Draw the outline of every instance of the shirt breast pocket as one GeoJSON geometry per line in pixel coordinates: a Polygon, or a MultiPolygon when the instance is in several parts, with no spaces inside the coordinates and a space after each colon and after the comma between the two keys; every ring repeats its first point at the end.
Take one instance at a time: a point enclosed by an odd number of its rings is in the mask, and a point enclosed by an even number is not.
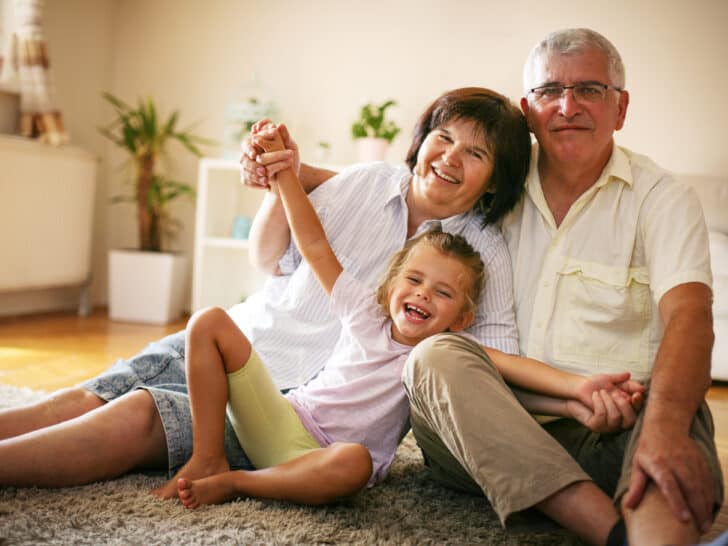
{"type": "Polygon", "coordinates": [[[553,346],[554,356],[557,360],[572,362],[599,372],[612,370],[629,371],[637,375],[644,375],[649,370],[649,352],[651,301],[647,269],[643,267],[616,267],[577,260],[568,260],[558,275],[559,287],[556,296],[553,320],[553,346]]]}

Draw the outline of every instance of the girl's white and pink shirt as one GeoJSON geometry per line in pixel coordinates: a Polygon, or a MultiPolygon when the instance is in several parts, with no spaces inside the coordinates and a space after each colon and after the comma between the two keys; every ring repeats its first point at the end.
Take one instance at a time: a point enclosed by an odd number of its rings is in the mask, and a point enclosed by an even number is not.
{"type": "Polygon", "coordinates": [[[393,459],[398,445],[409,429],[409,403],[401,381],[402,368],[412,347],[398,343],[391,336],[391,324],[376,301],[374,292],[344,270],[337,280],[331,295],[332,310],[341,319],[343,329],[334,351],[319,374],[305,385],[289,392],[287,396],[306,428],[322,447],[335,442],[355,442],[363,445],[370,451],[374,470],[367,486],[372,486],[384,478],[393,459]]]}

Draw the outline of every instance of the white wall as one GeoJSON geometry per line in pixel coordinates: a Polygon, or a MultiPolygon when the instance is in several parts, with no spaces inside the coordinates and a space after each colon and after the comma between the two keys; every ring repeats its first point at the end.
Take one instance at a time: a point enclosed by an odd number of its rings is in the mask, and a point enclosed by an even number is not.
{"type": "MultiPolygon", "coordinates": [[[[86,146],[104,159],[97,201],[96,241],[94,247],[95,301],[105,301],[105,251],[108,246],[129,246],[135,243],[133,210],[108,204],[108,196],[123,191],[121,174],[113,169],[124,157],[100,141],[95,128],[111,116],[98,95],[105,88],[128,100],[147,95],[154,97],[162,110],[181,109],[183,122],[199,121],[196,132],[222,140],[226,104],[242,97],[246,81],[255,72],[279,110],[278,120],[288,122],[306,157],[312,158],[316,140],[332,142],[332,162],[343,163],[356,159],[348,128],[363,102],[393,98],[400,103],[391,113],[404,129],[390,151],[390,160],[401,160],[408,146],[409,134],[419,112],[442,91],[465,85],[490,86],[517,100],[521,93],[521,65],[532,44],[552,29],[584,25],[604,33],[621,51],[626,65],[631,104],[625,129],[618,136],[618,142],[647,154],[666,167],[683,172],[716,174],[728,172],[724,130],[728,125],[728,73],[725,69],[728,45],[724,38],[728,4],[725,0],[616,0],[606,3],[563,0],[556,4],[534,0],[450,0],[371,0],[365,3],[334,0],[201,1],[159,0],[68,0],[46,2],[46,25],[59,100],[75,143],[86,146]]],[[[192,205],[181,203],[175,209],[186,226],[176,246],[191,255],[194,214],[192,205]]],[[[174,167],[179,177],[194,182],[197,162],[187,154],[173,155],[174,167]]]]}
{"type": "MultiPolygon", "coordinates": [[[[114,57],[112,49],[113,21],[116,3],[112,0],[52,0],[45,3],[43,26],[49,46],[49,53],[55,93],[73,144],[83,147],[101,160],[106,153],[106,144],[95,128],[109,114],[99,100],[99,90],[111,88],[111,67],[114,57]]],[[[108,201],[107,176],[103,163],[98,171],[96,192],[92,260],[93,281],[92,292],[93,301],[105,301],[105,293],[108,201]]],[[[79,289],[71,288],[0,294],[0,315],[19,314],[42,310],[76,307],[78,303],[79,289]]]]}

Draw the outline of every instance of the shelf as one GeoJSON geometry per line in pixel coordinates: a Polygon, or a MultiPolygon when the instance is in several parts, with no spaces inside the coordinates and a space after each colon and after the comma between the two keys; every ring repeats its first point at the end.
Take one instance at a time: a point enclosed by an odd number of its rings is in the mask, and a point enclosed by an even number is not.
{"type": "Polygon", "coordinates": [[[206,157],[200,160],[200,166],[203,170],[207,171],[215,169],[225,171],[239,171],[240,166],[238,161],[229,159],[206,157]]]}
{"type": "MultiPolygon", "coordinates": [[[[263,287],[267,276],[249,263],[249,240],[231,238],[236,220],[239,216],[254,217],[265,195],[261,189],[248,187],[240,182],[239,165],[237,160],[218,158],[201,158],[198,168],[198,177],[192,293],[192,311],[211,306],[229,307],[243,300],[263,287]]],[[[325,166],[332,170],[341,170],[341,166],[325,166]]]]}
{"type": "Polygon", "coordinates": [[[253,218],[266,192],[240,184],[239,166],[237,161],[218,158],[203,158],[199,162],[194,253],[192,307],[193,311],[206,307],[215,306],[227,308],[243,300],[263,286],[266,276],[249,264],[249,240],[231,238],[237,216],[253,218]]]}
{"type": "Polygon", "coordinates": [[[207,247],[238,249],[242,249],[247,250],[249,247],[249,240],[220,237],[205,237],[202,242],[203,245],[207,247]]]}

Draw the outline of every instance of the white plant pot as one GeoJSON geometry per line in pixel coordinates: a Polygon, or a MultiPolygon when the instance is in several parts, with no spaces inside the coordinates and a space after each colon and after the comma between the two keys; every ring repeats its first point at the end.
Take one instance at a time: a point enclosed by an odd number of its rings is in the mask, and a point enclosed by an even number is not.
{"type": "Polygon", "coordinates": [[[161,324],[166,324],[179,318],[183,311],[185,289],[187,285],[187,260],[185,256],[176,254],[127,250],[109,250],[109,298],[110,316],[112,320],[161,324]]]}
{"type": "Polygon", "coordinates": [[[355,140],[357,143],[358,158],[361,162],[384,161],[389,144],[387,140],[380,138],[366,137],[355,140]]]}

